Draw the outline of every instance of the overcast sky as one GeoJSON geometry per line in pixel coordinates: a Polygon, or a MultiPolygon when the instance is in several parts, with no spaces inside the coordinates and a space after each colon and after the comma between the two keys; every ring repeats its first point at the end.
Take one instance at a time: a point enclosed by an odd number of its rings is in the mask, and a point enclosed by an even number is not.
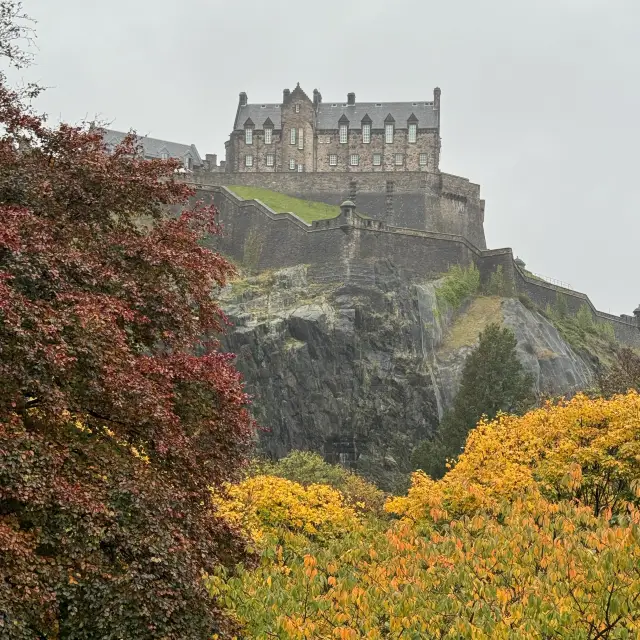
{"type": "Polygon", "coordinates": [[[430,101],[434,86],[442,87],[442,170],[479,182],[486,202],[486,233],[489,248],[511,246],[532,271],[561,280],[588,294],[601,310],[628,314],[640,303],[640,218],[638,206],[640,131],[640,0],[324,0],[315,3],[302,0],[109,0],[24,0],[24,7],[37,21],[38,47],[36,65],[22,75],[50,87],[38,103],[53,119],[75,122],[96,116],[112,122],[113,127],[198,146],[199,153],[217,153],[224,158],[224,143],[232,127],[239,91],[246,91],[251,102],[280,102],[283,89],[299,82],[309,95],[317,86],[326,101],[345,101],[350,90],[362,101],[430,101]]]}

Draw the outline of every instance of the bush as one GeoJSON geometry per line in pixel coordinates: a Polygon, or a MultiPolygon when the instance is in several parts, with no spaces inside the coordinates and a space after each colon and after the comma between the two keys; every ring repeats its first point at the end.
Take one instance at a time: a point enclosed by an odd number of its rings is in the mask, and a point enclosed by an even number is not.
{"type": "Polygon", "coordinates": [[[480,285],[480,274],[475,265],[465,268],[458,265],[453,265],[445,275],[443,280],[438,286],[436,290],[436,296],[438,303],[445,308],[458,309],[466,298],[477,293],[480,285]]]}
{"type": "Polygon", "coordinates": [[[277,476],[308,486],[314,484],[326,484],[340,491],[350,505],[360,510],[370,511],[381,513],[383,509],[385,494],[374,485],[355,473],[339,465],[333,465],[325,462],[321,456],[316,453],[305,451],[293,451],[286,457],[276,462],[256,462],[251,472],[277,476]]]}
{"type": "Polygon", "coordinates": [[[495,271],[491,273],[486,289],[488,295],[491,295],[505,297],[510,297],[513,293],[513,287],[506,277],[504,273],[502,265],[498,265],[495,271]]]}
{"type": "Polygon", "coordinates": [[[595,326],[593,314],[587,305],[583,304],[579,309],[576,318],[578,325],[582,330],[591,332],[595,332],[595,326]]]}

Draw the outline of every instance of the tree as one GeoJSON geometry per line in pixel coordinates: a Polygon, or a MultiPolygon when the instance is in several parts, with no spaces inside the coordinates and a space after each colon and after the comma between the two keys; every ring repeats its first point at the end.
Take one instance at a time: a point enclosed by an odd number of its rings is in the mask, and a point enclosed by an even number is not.
{"type": "MultiPolygon", "coordinates": [[[[217,231],[213,209],[196,204],[176,217],[166,215],[170,206],[185,204],[192,191],[174,178],[179,162],[141,159],[133,133],[109,155],[105,150],[100,130],[64,125],[51,129],[0,76],[0,544],[0,634],[4,638],[209,638],[212,632],[224,633],[231,625],[207,594],[201,575],[246,556],[245,538],[213,511],[209,489],[238,476],[253,441],[254,428],[240,376],[230,354],[221,353],[216,336],[226,321],[213,295],[234,270],[224,258],[201,245],[204,237],[217,231]]],[[[20,34],[10,29],[20,3],[0,2],[0,33],[20,34]]],[[[2,47],[0,51],[16,62],[15,51],[2,47]]]]}
{"type": "Polygon", "coordinates": [[[469,355],[465,363],[460,387],[453,408],[445,415],[434,440],[420,442],[413,455],[413,468],[421,468],[434,478],[442,477],[446,470],[446,460],[456,458],[463,448],[467,435],[483,416],[493,419],[501,412],[515,412],[525,410],[532,398],[533,378],[524,372],[516,353],[517,342],[512,331],[495,323],[489,325],[480,335],[478,347],[469,355]]]}
{"type": "Polygon", "coordinates": [[[617,394],[623,394],[632,389],[640,392],[640,354],[629,348],[622,348],[617,353],[616,359],[610,368],[601,375],[599,381],[599,385],[602,392],[605,397],[611,397],[617,394]]]}

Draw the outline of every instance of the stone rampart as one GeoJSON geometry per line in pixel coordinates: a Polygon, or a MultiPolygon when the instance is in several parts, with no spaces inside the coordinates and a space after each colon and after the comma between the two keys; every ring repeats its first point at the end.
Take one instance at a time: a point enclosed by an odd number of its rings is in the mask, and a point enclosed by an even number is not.
{"type": "Polygon", "coordinates": [[[585,304],[596,320],[611,322],[617,338],[622,344],[640,348],[640,326],[635,318],[614,316],[597,310],[587,295],[530,276],[515,263],[512,250],[508,248],[491,250],[479,249],[465,237],[452,234],[393,226],[383,221],[361,217],[345,210],[336,218],[308,224],[291,213],[276,213],[259,201],[241,199],[225,187],[209,186],[198,190],[197,197],[214,203],[220,212],[223,236],[214,238],[215,248],[251,269],[264,270],[304,264],[309,265],[309,279],[324,282],[374,283],[376,279],[376,264],[385,259],[414,279],[436,278],[454,265],[476,265],[480,272],[482,283],[487,283],[500,266],[514,293],[525,295],[541,308],[557,303],[558,296],[564,296],[569,311],[574,314],[585,304]]]}
{"type": "Polygon", "coordinates": [[[445,233],[462,236],[481,249],[486,247],[484,232],[484,202],[480,197],[480,187],[466,179],[448,174],[424,172],[345,172],[303,173],[294,172],[228,173],[193,173],[189,178],[196,188],[241,185],[268,189],[303,199],[338,205],[347,198],[356,202],[359,210],[372,218],[385,221],[388,225],[445,233]]]}

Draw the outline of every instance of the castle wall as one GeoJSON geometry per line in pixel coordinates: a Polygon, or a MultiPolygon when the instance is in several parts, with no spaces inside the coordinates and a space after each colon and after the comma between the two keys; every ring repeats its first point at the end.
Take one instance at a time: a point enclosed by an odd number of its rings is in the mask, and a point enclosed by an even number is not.
{"type": "Polygon", "coordinates": [[[501,267],[507,281],[512,287],[512,293],[526,295],[540,308],[556,304],[558,295],[564,296],[570,313],[575,314],[585,304],[596,320],[610,322],[620,343],[640,349],[640,327],[634,318],[623,318],[598,311],[585,294],[530,277],[516,266],[511,249],[480,250],[463,237],[449,234],[391,227],[380,221],[356,217],[347,221],[342,215],[338,219],[319,221],[310,225],[289,214],[278,214],[254,201],[244,201],[225,189],[214,188],[198,192],[197,197],[214,203],[219,210],[224,232],[222,237],[212,238],[215,248],[236,261],[256,270],[274,269],[301,264],[308,264],[310,278],[322,281],[375,281],[375,263],[386,259],[415,278],[433,278],[445,272],[453,265],[477,265],[483,284],[501,267]]]}
{"type": "Polygon", "coordinates": [[[484,232],[484,202],[480,197],[480,187],[466,179],[448,174],[403,171],[405,172],[366,173],[339,172],[333,173],[285,173],[274,172],[264,173],[219,173],[215,174],[197,173],[190,177],[196,187],[205,188],[216,186],[242,185],[264,188],[304,199],[338,205],[346,199],[352,199],[357,203],[359,211],[372,218],[384,221],[390,225],[463,236],[480,249],[486,248],[484,232]]]}

